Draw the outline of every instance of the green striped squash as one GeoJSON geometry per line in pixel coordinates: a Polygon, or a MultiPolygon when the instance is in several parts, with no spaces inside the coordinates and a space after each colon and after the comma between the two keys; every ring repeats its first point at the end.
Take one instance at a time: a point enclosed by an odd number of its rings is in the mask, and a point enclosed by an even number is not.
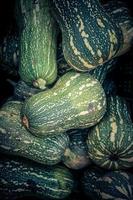
{"type": "Polygon", "coordinates": [[[117,58],[113,58],[115,59],[112,59],[108,61],[102,65],[100,65],[96,68],[90,71],[89,74],[90,74],[99,81],[102,85],[103,87],[104,80],[105,82],[107,76],[113,69],[117,67],[117,58]]]}
{"type": "Polygon", "coordinates": [[[98,122],[103,116],[106,110],[106,99],[104,91],[99,81],[92,77],[91,75],[83,73],[79,73],[71,71],[61,77],[57,82],[53,88],[48,90],[32,96],[26,101],[25,101],[21,111],[22,124],[27,127],[29,131],[37,136],[45,136],[53,133],[61,133],[70,129],[83,128],[92,126],[98,122]]]}
{"type": "Polygon", "coordinates": [[[115,96],[111,96],[107,98],[107,111],[103,118],[96,126],[92,127],[88,133],[88,137],[87,141],[89,157],[91,158],[91,160],[99,166],[109,169],[123,169],[133,167],[133,125],[130,117],[128,112],[126,103],[122,97],[115,96]]]}
{"type": "Polygon", "coordinates": [[[129,9],[125,3],[124,2],[116,1],[109,1],[104,5],[105,11],[109,13],[116,23],[118,24],[122,31],[123,37],[123,44],[119,51],[118,50],[117,56],[126,53],[131,47],[133,43],[133,19],[132,14],[131,14],[129,9]]]}
{"type": "Polygon", "coordinates": [[[21,1],[23,0],[19,1],[18,1],[20,9],[20,14],[22,11],[22,18],[23,28],[20,29],[20,61],[19,72],[21,79],[27,83],[28,84],[37,88],[43,89],[54,82],[56,80],[57,74],[56,51],[56,38],[57,34],[55,21],[54,20],[50,13],[50,8],[48,2],[48,0],[43,1],[43,6],[40,5],[40,1],[27,0],[21,1]]]}
{"type": "Polygon", "coordinates": [[[64,1],[60,0],[52,0],[52,10],[54,15],[58,22],[62,32],[63,48],[63,52],[66,60],[69,65],[75,69],[81,71],[86,71],[94,68],[100,65],[114,57],[120,49],[123,42],[122,31],[118,25],[105,10],[100,3],[99,0],[68,0],[64,1]]]}
{"type": "Polygon", "coordinates": [[[73,189],[74,185],[74,179],[70,171],[66,168],[62,166],[57,165],[53,167],[45,167],[41,165],[23,160],[19,160],[8,158],[3,158],[0,162],[0,189],[1,199],[12,199],[12,200],[20,198],[20,197],[31,196],[37,197],[45,199],[48,197],[54,199],[62,199],[70,195],[73,189]]]}
{"type": "Polygon", "coordinates": [[[100,168],[93,167],[93,168],[88,170],[88,168],[84,173],[81,182],[82,189],[86,196],[92,199],[93,200],[103,200],[107,199],[112,200],[131,200],[133,197],[133,174],[130,173],[125,171],[107,171],[103,170],[100,168]]]}
{"type": "Polygon", "coordinates": [[[0,110],[0,151],[4,153],[13,155],[21,157],[25,157],[29,159],[45,165],[54,165],[60,162],[64,153],[65,149],[68,147],[69,143],[69,139],[68,135],[64,133],[60,135],[59,134],[55,135],[51,135],[43,139],[34,136],[30,133],[22,126],[20,118],[20,110],[22,106],[22,103],[18,101],[9,101],[5,104],[4,104],[0,110]]]}
{"type": "Polygon", "coordinates": [[[100,191],[99,196],[100,194],[100,198],[98,199],[101,199],[106,200],[104,199],[113,200],[111,199],[118,200],[116,199],[123,200],[129,200],[133,199],[133,174],[129,173],[130,172],[118,171],[111,171],[113,172],[109,172],[102,177],[98,179],[99,187],[100,191]]]}
{"type": "Polygon", "coordinates": [[[91,164],[91,162],[88,155],[87,150],[87,146],[86,141],[88,133],[86,129],[80,130],[76,129],[78,130],[68,131],[70,140],[68,148],[66,148],[62,159],[64,164],[71,169],[81,169],[86,167],[91,164]]]}
{"type": "Polygon", "coordinates": [[[83,173],[83,175],[81,179],[81,187],[84,194],[92,200],[101,200],[100,195],[99,180],[98,182],[99,178],[104,177],[102,176],[106,173],[105,170],[102,169],[98,167],[94,166],[93,166],[88,169],[86,169],[83,173]]]}
{"type": "MultiPolygon", "coordinates": [[[[103,64],[98,66],[98,67],[94,69],[89,72],[85,72],[90,74],[95,78],[102,84],[103,84],[103,83],[106,78],[107,74],[111,72],[115,67],[116,69],[117,63],[117,58],[114,58],[110,60],[103,64]]],[[[63,55],[61,55],[60,58],[59,57],[57,61],[58,65],[58,77],[60,77],[69,71],[73,69],[67,64],[67,63],[63,55]]]]}

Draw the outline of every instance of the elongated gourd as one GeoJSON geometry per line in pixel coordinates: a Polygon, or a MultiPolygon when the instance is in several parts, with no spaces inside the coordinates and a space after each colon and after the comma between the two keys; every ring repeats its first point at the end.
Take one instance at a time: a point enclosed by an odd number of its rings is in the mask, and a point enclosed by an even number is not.
{"type": "Polygon", "coordinates": [[[27,127],[30,132],[38,136],[45,136],[54,133],[61,133],[70,129],[83,128],[92,126],[98,122],[103,116],[106,110],[106,99],[104,91],[99,81],[92,77],[91,75],[83,73],[79,73],[72,71],[70,71],[60,78],[52,89],[42,92],[31,97],[26,101],[25,101],[21,111],[22,124],[27,127]]]}
{"type": "Polygon", "coordinates": [[[21,159],[22,160],[7,158],[3,158],[0,162],[0,189],[1,199],[5,200],[6,199],[10,199],[14,200],[22,197],[29,196],[43,198],[62,199],[70,195],[73,189],[74,185],[74,179],[70,171],[65,167],[57,165],[53,167],[46,167],[33,162],[31,162],[21,159]]]}
{"type": "Polygon", "coordinates": [[[62,32],[63,48],[63,52],[66,60],[70,66],[77,70],[82,71],[86,71],[94,68],[100,65],[109,60],[115,56],[122,45],[123,39],[121,30],[115,21],[111,18],[100,4],[99,0],[65,0],[67,1],[61,0],[52,0],[52,11],[58,22],[62,32]]]}
{"type": "Polygon", "coordinates": [[[87,146],[86,141],[88,133],[89,132],[85,129],[81,130],[76,129],[78,130],[69,131],[69,136],[70,140],[69,145],[66,149],[63,155],[62,159],[64,164],[71,169],[81,169],[86,167],[91,164],[91,162],[88,155],[87,150],[87,146]]]}
{"type": "Polygon", "coordinates": [[[65,149],[68,147],[69,143],[69,137],[64,133],[60,135],[53,135],[43,138],[44,139],[40,138],[34,136],[30,133],[22,126],[20,118],[20,112],[22,105],[22,103],[18,101],[10,101],[5,104],[2,107],[0,111],[0,148],[1,152],[21,157],[25,157],[29,159],[45,165],[54,165],[60,162],[64,153],[65,149]]]}
{"type": "Polygon", "coordinates": [[[103,118],[98,124],[91,128],[89,132],[88,133],[87,146],[88,144],[88,153],[91,160],[99,166],[108,169],[124,169],[128,168],[133,167],[133,126],[130,115],[129,114],[125,100],[123,98],[116,96],[111,96],[107,98],[107,111],[103,118]]]}
{"type": "Polygon", "coordinates": [[[20,13],[22,8],[22,18],[25,18],[21,21],[24,23],[22,28],[20,32],[20,61],[19,72],[21,79],[27,83],[28,84],[37,88],[43,89],[54,82],[55,81],[57,76],[56,51],[56,26],[55,22],[50,13],[50,9],[49,5],[48,0],[43,1],[43,7],[40,3],[40,1],[27,0],[22,1],[22,0],[17,2],[20,4],[20,13]],[[30,8],[27,12],[27,7],[30,8]]]}

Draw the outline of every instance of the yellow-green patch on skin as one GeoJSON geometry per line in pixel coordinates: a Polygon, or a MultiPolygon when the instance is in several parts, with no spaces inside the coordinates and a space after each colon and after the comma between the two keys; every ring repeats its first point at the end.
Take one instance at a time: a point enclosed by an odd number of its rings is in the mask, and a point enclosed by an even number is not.
{"type": "Polygon", "coordinates": [[[110,49],[108,59],[109,59],[113,56],[115,52],[112,50],[114,50],[114,46],[112,42],[110,45],[110,49]]]}
{"type": "Polygon", "coordinates": [[[100,49],[97,50],[97,54],[100,58],[102,55],[102,53],[100,49]]]}
{"type": "Polygon", "coordinates": [[[98,24],[101,28],[105,28],[105,26],[103,22],[100,18],[97,18],[97,22],[98,24]]]}
{"type": "Polygon", "coordinates": [[[81,34],[82,37],[87,38],[90,36],[86,33],[84,32],[86,31],[82,31],[81,34]]]}
{"type": "Polygon", "coordinates": [[[79,32],[82,32],[83,31],[85,27],[84,28],[84,23],[80,16],[81,15],[77,15],[77,17],[79,21],[80,25],[79,30],[79,32]]]}
{"type": "Polygon", "coordinates": [[[101,57],[98,62],[99,64],[103,64],[103,58],[101,57]]]}
{"type": "Polygon", "coordinates": [[[92,55],[95,55],[95,52],[94,52],[92,47],[89,42],[90,41],[86,39],[88,38],[83,38],[84,43],[85,45],[92,55]]]}
{"type": "Polygon", "coordinates": [[[117,125],[115,121],[111,123],[111,126],[112,130],[110,134],[110,138],[111,142],[114,142],[115,140],[115,136],[117,132],[117,125]]]}
{"type": "Polygon", "coordinates": [[[70,46],[71,46],[73,51],[76,56],[79,55],[80,55],[80,51],[78,51],[78,50],[74,44],[73,40],[73,36],[70,36],[70,46]]]}
{"type": "Polygon", "coordinates": [[[78,56],[79,60],[82,62],[83,66],[84,66],[89,69],[90,68],[94,67],[91,65],[93,64],[91,64],[86,61],[80,56],[78,56]]]}

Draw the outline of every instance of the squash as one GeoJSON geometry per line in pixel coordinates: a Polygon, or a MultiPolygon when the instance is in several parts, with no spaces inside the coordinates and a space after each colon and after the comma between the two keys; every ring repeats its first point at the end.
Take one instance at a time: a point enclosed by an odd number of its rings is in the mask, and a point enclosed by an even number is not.
{"type": "Polygon", "coordinates": [[[55,17],[59,25],[62,32],[63,50],[64,55],[67,62],[70,66],[77,70],[82,71],[87,71],[92,69],[100,65],[114,57],[117,53],[121,47],[123,40],[122,32],[120,28],[111,17],[107,13],[98,0],[86,0],[88,1],[80,0],[70,0],[64,1],[56,0],[52,0],[52,10],[55,17]]]}
{"type": "Polygon", "coordinates": [[[23,101],[28,98],[37,93],[41,91],[40,89],[32,87],[26,84],[24,81],[20,80],[15,84],[14,89],[14,99],[19,101],[23,101]]]}
{"type": "Polygon", "coordinates": [[[12,71],[13,70],[17,70],[18,69],[19,57],[19,40],[18,33],[16,32],[12,33],[10,30],[7,35],[4,37],[0,43],[0,62],[4,65],[6,65],[10,67],[12,71]]]}
{"type": "MultiPolygon", "coordinates": [[[[91,70],[90,72],[85,72],[90,74],[95,78],[102,84],[103,84],[103,83],[106,78],[107,74],[111,72],[116,66],[117,62],[117,58],[113,58],[102,65],[100,65],[96,68],[91,70]]],[[[63,55],[57,60],[58,66],[57,64],[58,70],[58,77],[60,77],[69,71],[73,69],[67,64],[67,63],[63,55]]]]}
{"type": "Polygon", "coordinates": [[[103,83],[106,79],[107,74],[111,72],[115,67],[118,67],[116,66],[117,62],[117,58],[113,58],[115,59],[112,59],[102,65],[100,65],[96,68],[90,71],[89,74],[90,74],[99,81],[102,85],[103,87],[103,83]]]}
{"type": "Polygon", "coordinates": [[[98,199],[110,199],[108,200],[115,199],[125,200],[132,199],[133,197],[133,174],[129,173],[130,172],[118,171],[111,171],[113,172],[109,172],[102,177],[98,179],[99,186],[100,190],[100,198],[98,199]]]}
{"type": "Polygon", "coordinates": [[[76,129],[78,130],[68,131],[70,140],[68,148],[66,148],[62,159],[64,164],[71,169],[81,169],[87,167],[91,162],[88,156],[87,150],[87,146],[86,141],[88,133],[86,130],[87,129],[80,130],[76,129]]]}
{"type": "MultiPolygon", "coordinates": [[[[22,9],[26,9],[26,11],[22,12],[22,17],[23,27],[20,32],[20,61],[19,72],[21,79],[31,86],[33,86],[40,89],[44,89],[55,81],[57,77],[57,73],[56,52],[56,39],[57,35],[56,26],[55,22],[50,13],[50,8],[48,2],[48,0],[43,1],[43,6],[41,7],[39,1],[27,0],[21,1],[23,0],[17,2],[21,5],[22,9]],[[28,8],[29,10],[28,12],[27,10],[28,8]]],[[[20,11],[21,13],[21,8],[20,11]]]]}
{"type": "Polygon", "coordinates": [[[107,98],[107,111],[102,120],[88,131],[88,137],[87,141],[88,149],[88,153],[91,160],[97,165],[107,169],[124,169],[128,168],[133,167],[133,150],[132,152],[133,146],[133,126],[130,115],[129,114],[125,100],[121,97],[115,96],[111,96],[107,98]]]}
{"type": "Polygon", "coordinates": [[[132,14],[131,14],[129,9],[125,3],[118,1],[110,1],[104,5],[105,10],[110,14],[114,21],[118,24],[122,31],[123,37],[123,44],[119,51],[118,50],[117,56],[119,56],[126,53],[131,48],[133,41],[132,43],[133,37],[133,19],[132,14]]]}
{"type": "Polygon", "coordinates": [[[106,94],[106,97],[110,95],[116,95],[117,93],[117,86],[114,81],[112,75],[113,74],[108,74],[108,75],[104,81],[102,85],[106,94]]]}
{"type": "Polygon", "coordinates": [[[69,143],[69,139],[68,135],[64,133],[61,135],[51,135],[43,139],[36,137],[31,134],[21,125],[20,114],[20,110],[22,106],[22,103],[18,101],[8,101],[8,102],[4,104],[0,110],[0,148],[1,152],[21,157],[25,157],[29,159],[45,165],[54,165],[60,162],[64,153],[65,149],[68,147],[69,143]]]}
{"type": "Polygon", "coordinates": [[[21,160],[12,158],[3,158],[0,162],[0,181],[1,179],[0,189],[1,199],[12,199],[12,200],[27,196],[32,196],[46,199],[48,197],[54,199],[62,199],[70,195],[73,189],[74,185],[74,179],[71,173],[67,168],[63,166],[45,167],[36,163],[27,161],[22,159],[21,160]]]}
{"type": "Polygon", "coordinates": [[[86,196],[92,199],[93,200],[97,200],[95,199],[102,200],[106,199],[113,200],[111,199],[116,200],[116,199],[125,200],[132,199],[133,195],[133,174],[123,171],[106,171],[99,168],[93,167],[93,168],[88,170],[88,168],[84,173],[81,182],[82,189],[86,196]]]}
{"type": "Polygon", "coordinates": [[[58,75],[58,79],[59,78],[66,73],[71,70],[73,69],[67,64],[67,63],[63,55],[61,55],[57,60],[58,75]]]}
{"type": "Polygon", "coordinates": [[[32,133],[37,136],[43,137],[50,134],[59,133],[72,129],[80,128],[84,128],[92,126],[100,121],[104,114],[106,110],[106,99],[104,91],[100,83],[94,78],[91,75],[83,73],[78,73],[71,70],[61,77],[57,82],[54,87],[46,91],[34,95],[24,102],[24,105],[22,106],[21,113],[22,124],[32,133]]]}
{"type": "Polygon", "coordinates": [[[86,169],[83,173],[83,175],[80,182],[81,182],[81,187],[84,194],[92,200],[100,200],[100,194],[99,181],[98,183],[99,178],[102,178],[106,172],[106,171],[101,168],[94,166],[90,167],[92,168],[86,169]]]}

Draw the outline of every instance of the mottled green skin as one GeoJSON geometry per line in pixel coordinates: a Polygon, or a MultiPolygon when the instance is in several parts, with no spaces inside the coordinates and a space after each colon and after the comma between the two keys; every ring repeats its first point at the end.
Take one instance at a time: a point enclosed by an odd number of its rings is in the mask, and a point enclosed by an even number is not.
{"type": "Polygon", "coordinates": [[[107,171],[100,169],[102,168],[93,167],[91,168],[90,168],[84,171],[81,181],[81,186],[83,191],[85,195],[93,200],[101,200],[100,197],[100,191],[98,179],[102,177],[103,177],[103,176],[106,172],[107,171]]]}
{"type": "Polygon", "coordinates": [[[105,199],[114,200],[129,200],[133,199],[133,174],[129,173],[130,172],[118,171],[106,171],[99,168],[94,168],[85,171],[83,177],[81,181],[81,185],[86,196],[91,198],[93,200],[101,200],[105,199]]]}
{"type": "Polygon", "coordinates": [[[129,50],[133,43],[133,18],[130,12],[128,7],[127,7],[125,3],[118,1],[109,1],[108,3],[104,5],[105,11],[109,13],[116,23],[118,24],[122,31],[123,37],[123,44],[121,48],[119,50],[116,56],[117,56],[121,55],[125,53],[129,50]]]}
{"type": "Polygon", "coordinates": [[[111,16],[116,22],[117,23],[120,25],[126,21],[124,20],[128,20],[132,18],[129,9],[125,3],[121,1],[111,1],[107,2],[105,5],[104,3],[104,8],[106,12],[108,12],[111,16]]]}
{"type": "Polygon", "coordinates": [[[20,197],[29,196],[33,196],[43,198],[49,197],[55,199],[62,199],[68,196],[72,192],[74,184],[74,180],[71,173],[70,172],[67,168],[59,166],[49,167],[45,167],[41,165],[35,164],[37,163],[28,162],[25,160],[3,159],[0,162],[0,191],[1,197],[3,200],[8,199],[12,199],[12,200],[16,199],[20,197]]]}
{"type": "Polygon", "coordinates": [[[18,100],[23,101],[28,98],[35,94],[36,94],[41,91],[41,90],[30,86],[25,83],[24,81],[20,80],[19,80],[15,86],[14,91],[14,99],[20,101],[18,100]]]}
{"type": "Polygon", "coordinates": [[[103,200],[107,199],[112,200],[112,199],[117,200],[117,199],[122,200],[129,200],[133,199],[133,174],[129,173],[130,172],[118,171],[112,171],[107,173],[102,177],[98,179],[99,187],[100,191],[99,196],[101,198],[98,198],[103,200]]]}
{"type": "Polygon", "coordinates": [[[17,66],[18,68],[19,58],[19,47],[18,49],[19,41],[18,34],[15,32],[14,34],[9,31],[9,33],[4,37],[0,43],[0,62],[3,64],[10,66],[11,70],[13,68],[15,69],[17,66]]]}
{"type": "Polygon", "coordinates": [[[60,162],[66,148],[68,147],[69,143],[69,138],[65,133],[61,135],[59,135],[49,136],[43,139],[34,136],[30,133],[22,126],[20,118],[20,110],[22,106],[22,103],[15,101],[10,101],[3,105],[3,106],[0,111],[0,150],[4,153],[16,155],[21,157],[25,157],[31,160],[41,163],[45,165],[54,165],[60,162]]]}
{"type": "Polygon", "coordinates": [[[103,86],[103,83],[106,79],[107,74],[113,70],[116,66],[117,60],[117,58],[113,58],[115,59],[112,59],[108,61],[102,65],[101,65],[94,69],[89,72],[94,78],[96,78],[103,86]]]}
{"type": "Polygon", "coordinates": [[[56,51],[56,25],[53,18],[52,17],[49,10],[49,6],[45,6],[41,8],[40,9],[39,4],[36,4],[35,8],[28,12],[26,12],[24,20],[24,26],[20,34],[20,61],[19,72],[21,79],[27,83],[28,84],[38,88],[43,89],[47,86],[55,81],[57,76],[56,51]]]}
{"type": "Polygon", "coordinates": [[[62,159],[64,164],[68,167],[72,169],[81,169],[87,167],[91,162],[88,155],[87,150],[87,146],[86,141],[88,133],[89,132],[86,129],[80,130],[75,129],[77,130],[71,131],[69,132],[69,136],[70,140],[68,148],[65,151],[62,159]]]}
{"type": "MultiPolygon", "coordinates": [[[[102,84],[103,84],[104,80],[105,80],[108,73],[112,71],[112,68],[113,70],[115,66],[116,68],[117,58],[114,58],[110,60],[101,65],[100,65],[96,68],[90,71],[91,72],[85,72],[90,74],[95,78],[102,84]]],[[[63,55],[62,54],[58,60],[57,59],[58,67],[58,77],[60,77],[69,71],[73,69],[67,64],[67,63],[63,55]]]]}
{"type": "Polygon", "coordinates": [[[25,18],[27,14],[28,13],[32,11],[37,9],[41,9],[47,7],[49,7],[49,0],[18,0],[20,1],[16,0],[15,1],[14,16],[16,20],[17,25],[19,29],[19,31],[23,31],[21,30],[23,29],[26,22],[26,18],[25,18]]]}
{"type": "Polygon", "coordinates": [[[100,65],[114,57],[117,53],[123,42],[122,32],[118,25],[115,22],[105,11],[101,5],[100,6],[99,0],[64,0],[66,1],[58,0],[53,0],[52,9],[55,16],[58,22],[62,32],[63,46],[63,52],[66,60],[70,66],[77,70],[82,71],[86,71],[94,68],[100,65]]]}
{"type": "Polygon", "coordinates": [[[84,128],[92,126],[98,122],[103,116],[106,110],[106,99],[104,91],[100,83],[94,78],[88,74],[83,73],[79,73],[72,71],[70,71],[60,78],[52,89],[42,92],[33,96],[26,101],[22,107],[21,116],[23,124],[27,127],[29,131],[38,136],[45,136],[54,133],[61,133],[70,129],[84,128]]]}
{"type": "Polygon", "coordinates": [[[104,117],[103,118],[96,126],[92,127],[88,133],[88,137],[87,141],[89,157],[91,158],[93,162],[100,166],[104,168],[111,169],[123,169],[133,167],[133,125],[127,109],[125,101],[121,98],[117,96],[115,97],[116,96],[112,97],[108,97],[107,100],[107,111],[104,117]]]}

